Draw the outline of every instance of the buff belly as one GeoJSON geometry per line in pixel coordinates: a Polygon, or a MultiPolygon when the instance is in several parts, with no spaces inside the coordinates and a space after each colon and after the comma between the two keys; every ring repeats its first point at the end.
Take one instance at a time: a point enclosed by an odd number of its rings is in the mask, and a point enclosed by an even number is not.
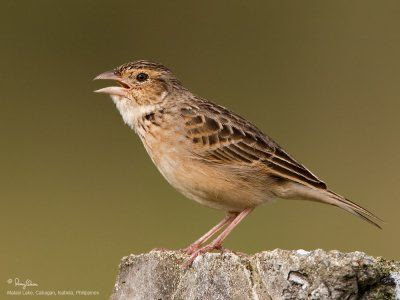
{"type": "Polygon", "coordinates": [[[139,135],[150,157],[160,172],[172,186],[188,198],[208,207],[229,212],[237,212],[249,207],[254,207],[263,203],[270,202],[275,198],[272,193],[268,188],[269,184],[266,180],[259,182],[260,186],[255,188],[258,178],[255,178],[249,182],[240,178],[235,170],[228,170],[221,166],[204,163],[204,161],[194,159],[187,147],[185,140],[175,140],[175,144],[168,143],[171,139],[157,132],[153,135],[149,135],[148,132],[139,132],[139,135]],[[159,138],[165,140],[160,143],[159,138]],[[141,138],[146,134],[146,138],[141,138]]]}
{"type": "Polygon", "coordinates": [[[187,160],[178,152],[174,151],[174,148],[165,149],[162,154],[154,156],[154,152],[150,155],[161,173],[172,186],[188,198],[208,207],[229,212],[237,212],[249,207],[254,207],[263,203],[272,201],[274,197],[267,189],[255,189],[248,185],[235,175],[215,166],[208,166],[201,162],[197,162],[193,159],[187,160]]]}

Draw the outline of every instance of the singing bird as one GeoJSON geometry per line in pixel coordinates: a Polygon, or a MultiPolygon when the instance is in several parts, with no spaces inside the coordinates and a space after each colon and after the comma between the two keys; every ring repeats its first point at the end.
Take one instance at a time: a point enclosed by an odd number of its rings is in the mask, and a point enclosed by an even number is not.
{"type": "Polygon", "coordinates": [[[186,89],[170,70],[161,64],[140,60],[121,65],[113,70],[98,75],[95,79],[114,80],[119,86],[106,87],[95,91],[110,95],[126,124],[137,133],[154,164],[169,183],[186,197],[212,208],[224,211],[226,215],[224,219],[185,250],[190,257],[185,265],[190,265],[197,256],[214,249],[221,249],[222,242],[237,224],[259,205],[270,202],[277,198],[286,199],[304,199],[328,204],[339,207],[379,227],[377,223],[380,219],[365,209],[340,195],[329,190],[326,184],[284,150],[272,139],[247,120],[225,108],[199,96],[186,89]],[[211,243],[204,245],[218,231],[223,231],[211,243]]]}

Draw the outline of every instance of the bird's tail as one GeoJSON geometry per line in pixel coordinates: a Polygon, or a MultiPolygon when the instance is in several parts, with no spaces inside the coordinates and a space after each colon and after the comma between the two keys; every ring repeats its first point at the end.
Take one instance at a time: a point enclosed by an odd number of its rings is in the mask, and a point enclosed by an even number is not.
{"type": "Polygon", "coordinates": [[[366,209],[344,197],[333,192],[329,190],[326,190],[325,194],[322,200],[322,202],[336,206],[341,208],[347,211],[352,214],[357,216],[375,226],[382,230],[382,227],[376,222],[382,222],[384,221],[366,209]]]}
{"type": "Polygon", "coordinates": [[[377,222],[384,222],[382,220],[372,213],[364,208],[353,202],[329,190],[323,189],[313,188],[302,185],[296,184],[296,190],[295,194],[292,194],[290,198],[297,198],[299,197],[303,199],[332,205],[343,209],[352,214],[357,216],[375,226],[381,229],[383,228],[377,222]]]}

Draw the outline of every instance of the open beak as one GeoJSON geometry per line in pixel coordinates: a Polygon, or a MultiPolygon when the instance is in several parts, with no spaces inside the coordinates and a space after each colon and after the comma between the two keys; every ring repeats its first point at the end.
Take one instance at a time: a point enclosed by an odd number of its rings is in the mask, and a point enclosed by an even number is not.
{"type": "Polygon", "coordinates": [[[130,88],[129,84],[120,76],[114,73],[114,71],[109,71],[102,73],[94,78],[94,80],[112,80],[116,81],[119,85],[120,86],[112,86],[99,89],[94,91],[94,92],[99,93],[104,93],[112,95],[116,95],[124,97],[128,97],[128,92],[130,88]]]}

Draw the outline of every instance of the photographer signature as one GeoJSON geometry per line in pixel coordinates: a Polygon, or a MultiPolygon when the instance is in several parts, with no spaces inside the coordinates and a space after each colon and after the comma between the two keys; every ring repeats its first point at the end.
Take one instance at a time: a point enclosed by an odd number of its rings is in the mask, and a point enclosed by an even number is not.
{"type": "Polygon", "coordinates": [[[14,283],[14,286],[18,286],[23,287],[21,288],[25,290],[27,287],[31,287],[38,286],[38,284],[33,282],[32,280],[28,279],[24,280],[26,281],[22,281],[18,278],[13,279],[9,279],[8,278],[7,283],[10,284],[14,283]]]}

